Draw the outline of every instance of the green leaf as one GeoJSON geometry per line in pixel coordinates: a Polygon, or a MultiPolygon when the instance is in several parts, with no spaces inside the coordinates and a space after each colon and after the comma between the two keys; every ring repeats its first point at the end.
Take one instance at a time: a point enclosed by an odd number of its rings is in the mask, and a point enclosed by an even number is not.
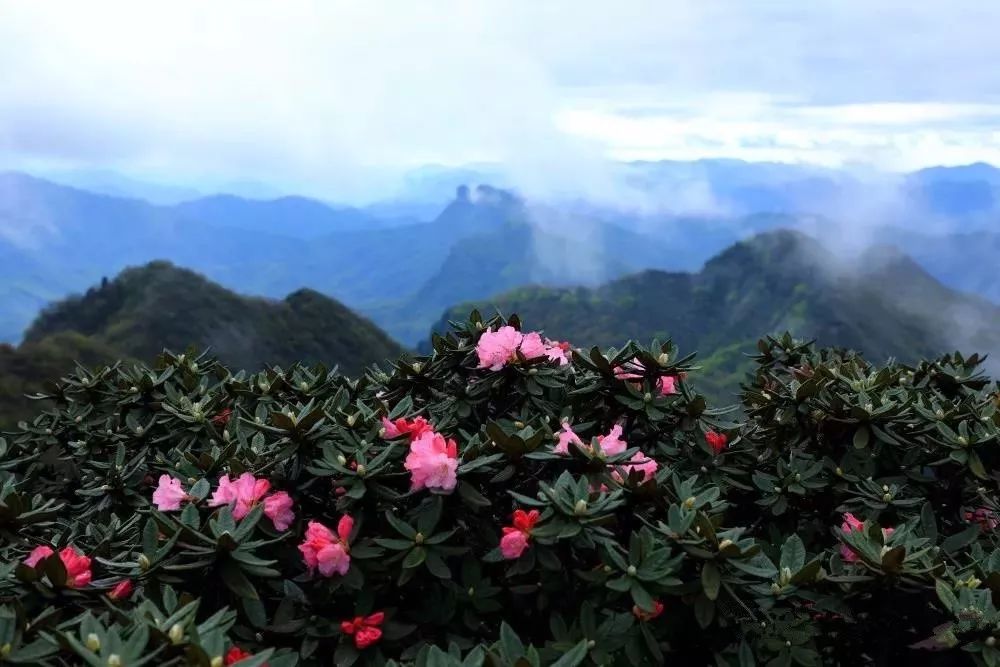
{"type": "Polygon", "coordinates": [[[709,600],[716,600],[720,591],[721,579],[719,571],[715,564],[707,561],[703,566],[701,574],[702,587],[705,595],[709,600]]]}
{"type": "Polygon", "coordinates": [[[222,580],[231,591],[238,596],[247,598],[258,601],[259,597],[253,585],[243,572],[239,566],[232,562],[224,562],[220,568],[220,572],[222,580]]]}
{"type": "Polygon", "coordinates": [[[802,541],[797,534],[793,534],[786,539],[781,549],[780,564],[781,569],[787,568],[793,573],[797,572],[802,568],[805,563],[806,551],[802,541]]]}
{"type": "Polygon", "coordinates": [[[978,537],[980,530],[979,526],[974,523],[962,531],[943,540],[940,547],[948,554],[954,553],[972,544],[978,537]]]}
{"type": "Polygon", "coordinates": [[[589,651],[588,640],[584,639],[577,643],[573,648],[566,652],[557,660],[551,664],[551,667],[576,667],[581,664],[587,657],[589,651]]]}

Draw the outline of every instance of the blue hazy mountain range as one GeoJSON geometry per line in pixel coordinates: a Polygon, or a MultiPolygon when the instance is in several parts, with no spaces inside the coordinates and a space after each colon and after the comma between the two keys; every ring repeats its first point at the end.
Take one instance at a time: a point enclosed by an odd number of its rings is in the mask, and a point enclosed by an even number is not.
{"type": "Polygon", "coordinates": [[[995,269],[1000,261],[1000,170],[986,164],[932,168],[896,177],[794,165],[714,161],[629,163],[614,166],[621,197],[613,190],[599,196],[522,197],[490,185],[465,189],[464,183],[491,182],[517,189],[517,180],[490,165],[459,169],[428,167],[414,172],[392,197],[358,207],[335,205],[296,195],[259,200],[225,193],[184,200],[184,190],[165,191],[150,183],[105,175],[96,192],[18,173],[0,174],[0,340],[15,342],[44,305],[80,291],[126,267],[162,258],[195,270],[237,292],[280,298],[304,286],[330,295],[365,314],[404,344],[416,345],[446,308],[525,285],[594,286],[642,269],[697,270],[708,259],[741,238],[776,228],[803,228],[830,245],[856,250],[865,245],[889,243],[903,249],[943,284],[1000,302],[1000,280],[995,269]]]}

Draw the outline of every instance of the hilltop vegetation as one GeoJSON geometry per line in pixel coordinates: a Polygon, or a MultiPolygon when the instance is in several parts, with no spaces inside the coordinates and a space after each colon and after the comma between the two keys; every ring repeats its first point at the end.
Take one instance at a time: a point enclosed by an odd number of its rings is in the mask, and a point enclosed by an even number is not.
{"type": "Polygon", "coordinates": [[[369,364],[398,356],[403,349],[376,326],[339,303],[312,290],[300,289],[280,301],[238,295],[188,270],[161,261],[124,271],[117,277],[45,309],[27,331],[21,347],[0,346],[0,385],[5,389],[0,407],[0,424],[10,424],[24,416],[29,407],[22,395],[41,391],[43,380],[58,378],[72,369],[76,361],[88,366],[118,358],[152,361],[166,348],[182,352],[190,346],[211,350],[221,359],[244,368],[259,369],[269,365],[289,365],[295,361],[341,366],[345,372],[360,373],[369,364]]]}
{"type": "Polygon", "coordinates": [[[166,354],[152,367],[128,363],[71,374],[50,389],[47,407],[0,444],[0,642],[6,662],[37,665],[316,666],[519,667],[598,665],[850,665],[997,665],[1000,585],[999,490],[1000,396],[975,357],[952,355],[914,364],[872,365],[854,353],[805,345],[786,336],[761,341],[739,420],[709,407],[697,387],[694,361],[669,344],[572,351],[510,322],[473,316],[435,343],[431,356],[404,358],[355,378],[298,364],[254,373],[234,372],[206,357],[166,354]]]}

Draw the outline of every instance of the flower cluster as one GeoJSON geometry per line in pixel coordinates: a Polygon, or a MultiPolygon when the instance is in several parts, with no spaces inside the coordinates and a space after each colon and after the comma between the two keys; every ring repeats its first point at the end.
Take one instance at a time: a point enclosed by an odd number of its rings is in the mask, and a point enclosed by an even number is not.
{"type": "MultiPolygon", "coordinates": [[[[234,480],[226,474],[218,480],[218,486],[208,502],[209,507],[231,506],[233,517],[238,520],[244,518],[254,506],[263,503],[264,513],[272,522],[277,530],[286,531],[294,521],[293,502],[289,494],[284,491],[270,493],[270,482],[266,479],[254,477],[251,473],[244,473],[234,480]]],[[[152,502],[161,511],[172,511],[179,510],[182,503],[191,500],[191,496],[184,489],[181,481],[165,474],[160,476],[157,488],[153,491],[152,502]]]]}
{"type": "Polygon", "coordinates": [[[569,364],[568,352],[570,345],[566,343],[543,339],[538,332],[523,334],[510,325],[500,327],[497,331],[488,330],[483,333],[478,342],[476,349],[479,361],[479,368],[488,368],[494,371],[500,370],[509,363],[517,362],[519,357],[528,360],[544,358],[562,365],[569,364]]]}

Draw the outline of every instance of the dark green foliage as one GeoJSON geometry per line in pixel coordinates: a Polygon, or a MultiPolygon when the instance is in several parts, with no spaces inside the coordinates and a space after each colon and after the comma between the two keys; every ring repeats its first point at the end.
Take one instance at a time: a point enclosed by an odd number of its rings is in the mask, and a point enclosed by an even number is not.
{"type": "Polygon", "coordinates": [[[240,296],[193,273],[164,262],[154,262],[140,268],[126,270],[114,280],[83,295],[63,301],[42,312],[26,333],[25,341],[34,342],[61,331],[76,331],[94,338],[139,359],[151,359],[164,347],[183,349],[192,344],[215,351],[227,363],[244,368],[258,368],[267,364],[289,365],[295,361],[340,364],[347,373],[357,373],[369,363],[397,355],[401,348],[377,327],[334,300],[310,290],[299,290],[282,301],[240,296]]]}
{"type": "MultiPolygon", "coordinates": [[[[857,349],[876,361],[896,357],[911,361],[960,348],[1000,353],[1000,307],[945,288],[903,255],[891,249],[877,249],[849,264],[842,263],[816,241],[797,232],[779,231],[759,235],[733,246],[708,262],[699,274],[646,271],[614,281],[598,289],[526,287],[480,302],[482,312],[517,312],[553,337],[607,346],[629,339],[646,341],[669,334],[685,350],[698,350],[705,367],[701,388],[718,401],[729,403],[735,398],[739,380],[751,367],[746,355],[753,352],[753,335],[791,330],[801,337],[815,338],[822,344],[857,349]]],[[[449,319],[461,318],[472,306],[462,305],[448,312],[435,328],[444,331],[449,319]]]]}
{"type": "Polygon", "coordinates": [[[18,664],[220,665],[233,644],[256,655],[240,665],[496,665],[662,664],[717,665],[998,664],[1000,545],[996,531],[1000,402],[995,385],[977,371],[978,359],[954,355],[914,365],[874,367],[852,352],[812,347],[783,336],[759,342],[756,374],[743,390],[744,416],[712,410],[685,379],[666,397],[655,392],[655,378],[696,373],[692,358],[679,357],[673,343],[575,351],[570,366],[519,357],[499,371],[479,370],[475,347],[484,330],[502,325],[474,314],[453,333],[434,339],[431,356],[401,359],[389,369],[372,368],[356,379],[301,365],[237,375],[210,359],[164,353],[153,369],[126,363],[66,376],[48,395],[53,404],[0,443],[0,651],[18,664]],[[452,494],[410,489],[406,438],[385,439],[383,418],[426,417],[438,432],[458,442],[457,487],[452,494]],[[288,531],[277,530],[257,505],[242,520],[206,502],[221,476],[248,471],[292,495],[296,517],[288,531]],[[309,520],[334,528],[343,514],[354,516],[348,572],[327,578],[308,574],[297,549],[309,520]],[[57,557],[32,569],[21,563],[38,544],[73,545],[92,558],[93,582],[73,589],[57,557]],[[506,561],[497,544],[515,509],[540,511],[526,551],[506,561]],[[190,497],[179,511],[158,511],[149,500],[162,474],[176,477],[190,497]],[[384,611],[380,639],[361,649],[340,623],[384,611]],[[604,456],[594,438],[621,424],[628,450],[604,456]],[[551,450],[564,419],[586,443],[561,456],[551,450]],[[623,467],[638,451],[659,463],[652,480],[623,467]],[[635,359],[642,363],[641,378],[618,380],[613,369],[635,359]],[[137,586],[129,599],[109,599],[111,588],[126,578],[137,586]],[[726,433],[729,446],[713,454],[707,434],[726,433]],[[865,523],[857,532],[840,530],[848,511],[865,523]]]}

